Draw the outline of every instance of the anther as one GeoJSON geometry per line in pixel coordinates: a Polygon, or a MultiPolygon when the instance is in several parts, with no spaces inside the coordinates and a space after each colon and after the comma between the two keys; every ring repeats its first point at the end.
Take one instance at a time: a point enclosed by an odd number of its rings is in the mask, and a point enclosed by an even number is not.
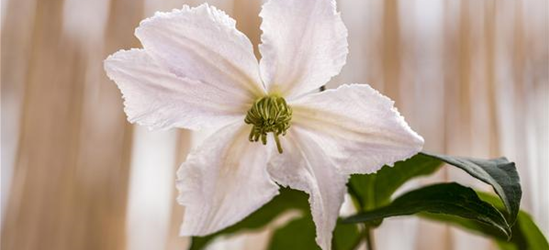
{"type": "Polygon", "coordinates": [[[262,144],[266,145],[267,141],[267,133],[273,133],[277,147],[279,153],[284,153],[278,137],[280,135],[284,136],[290,125],[292,114],[292,109],[287,104],[284,98],[273,95],[269,95],[255,101],[251,108],[247,113],[245,120],[245,123],[252,125],[252,128],[250,132],[249,139],[252,143],[261,140],[262,144]]]}

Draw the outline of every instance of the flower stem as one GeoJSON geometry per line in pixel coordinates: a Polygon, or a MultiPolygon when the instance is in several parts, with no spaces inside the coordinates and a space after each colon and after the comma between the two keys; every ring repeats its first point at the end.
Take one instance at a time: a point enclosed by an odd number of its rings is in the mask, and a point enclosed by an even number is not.
{"type": "Polygon", "coordinates": [[[374,239],[371,228],[367,225],[365,223],[364,232],[364,238],[366,242],[366,249],[369,250],[375,250],[374,246],[375,244],[374,239]]]}

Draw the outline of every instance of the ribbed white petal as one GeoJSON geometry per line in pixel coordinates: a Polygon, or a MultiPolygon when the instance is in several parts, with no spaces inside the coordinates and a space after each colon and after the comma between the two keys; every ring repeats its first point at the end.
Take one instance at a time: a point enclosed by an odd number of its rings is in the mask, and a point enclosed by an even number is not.
{"type": "Polygon", "coordinates": [[[204,4],[194,8],[186,6],[168,13],[157,12],[154,16],[141,22],[135,33],[149,54],[162,65],[178,76],[185,77],[216,86],[222,91],[226,91],[234,95],[247,95],[255,99],[265,92],[259,76],[258,64],[253,52],[253,46],[247,37],[235,28],[235,21],[223,12],[208,4],[204,4]]]}
{"type": "Polygon", "coordinates": [[[184,220],[181,229],[181,234],[185,236],[190,235],[207,235],[230,226],[244,218],[270,200],[278,193],[278,187],[270,178],[266,170],[267,158],[267,148],[259,143],[252,143],[248,141],[249,126],[243,126],[243,122],[236,122],[217,131],[200,146],[192,151],[178,171],[178,178],[177,187],[180,192],[178,199],[179,203],[185,206],[184,220]]]}
{"type": "Polygon", "coordinates": [[[341,174],[325,151],[322,146],[313,141],[309,132],[297,126],[290,128],[286,136],[281,137],[281,141],[284,152],[281,154],[273,153],[270,161],[268,170],[272,178],[279,184],[303,191],[309,194],[309,201],[311,206],[311,210],[316,227],[316,242],[322,249],[327,250],[331,248],[332,233],[335,227],[341,206],[344,200],[344,196],[346,192],[346,186],[347,176],[341,174]]]}
{"type": "Polygon", "coordinates": [[[182,77],[178,77],[159,65],[143,50],[134,49],[127,51],[120,51],[110,56],[105,60],[104,65],[107,74],[118,86],[123,94],[126,113],[130,122],[145,125],[151,128],[164,129],[174,127],[179,127],[191,129],[199,129],[203,127],[220,127],[233,121],[243,119],[249,105],[250,100],[247,96],[232,95],[213,85],[192,80],[182,77]]]}
{"type": "Polygon", "coordinates": [[[290,99],[318,88],[328,82],[330,78],[338,74],[345,62],[348,51],[347,46],[347,30],[336,10],[335,0],[270,0],[264,5],[260,15],[263,19],[261,26],[262,32],[260,50],[262,57],[260,64],[262,76],[270,92],[280,92],[284,96],[290,99]]]}
{"type": "Polygon", "coordinates": [[[289,103],[293,109],[292,123],[296,125],[301,126],[314,133],[313,140],[322,146],[342,171],[347,174],[358,173],[371,173],[376,171],[384,165],[392,165],[394,162],[408,158],[419,152],[422,148],[424,140],[408,126],[404,119],[393,106],[394,102],[367,85],[354,84],[341,86],[337,89],[309,95],[289,103]]]}

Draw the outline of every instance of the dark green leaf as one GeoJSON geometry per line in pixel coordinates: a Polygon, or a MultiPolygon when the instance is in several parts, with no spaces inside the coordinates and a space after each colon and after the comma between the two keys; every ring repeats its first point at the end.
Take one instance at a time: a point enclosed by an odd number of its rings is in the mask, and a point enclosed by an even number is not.
{"type": "Polygon", "coordinates": [[[507,220],[510,225],[514,224],[519,210],[522,193],[519,176],[514,163],[509,161],[505,158],[500,158],[488,160],[441,155],[428,153],[420,153],[424,155],[430,156],[462,169],[474,177],[492,186],[497,194],[501,197],[507,209],[508,213],[507,220]]]}
{"type": "Polygon", "coordinates": [[[352,223],[366,222],[385,218],[395,216],[409,215],[423,212],[456,216],[478,221],[495,228],[508,237],[511,235],[509,226],[503,216],[495,207],[488,203],[481,200],[472,188],[462,186],[456,183],[445,183],[443,184],[437,184],[421,188],[407,193],[397,198],[390,204],[384,207],[360,213],[344,220],[347,222],[352,223]]]}
{"type": "Polygon", "coordinates": [[[496,192],[504,202],[508,211],[507,219],[510,225],[514,223],[520,205],[520,201],[522,194],[519,177],[514,163],[504,158],[500,158],[488,160],[449,156],[429,153],[421,153],[405,161],[397,162],[394,167],[384,167],[375,174],[361,175],[353,175],[350,180],[349,185],[349,191],[357,204],[364,212],[389,204],[391,195],[406,182],[413,178],[434,173],[444,163],[448,163],[465,171],[474,177],[492,186],[496,192]]]}
{"type": "MultiPolygon", "coordinates": [[[[212,240],[221,235],[226,235],[247,230],[256,230],[262,228],[281,214],[291,209],[298,209],[306,211],[309,211],[308,199],[305,193],[287,188],[280,188],[280,194],[272,200],[243,220],[232,226],[211,235],[200,237],[193,237],[190,250],[204,249],[212,240]]],[[[312,232],[314,235],[314,227],[312,232]]]]}
{"type": "MultiPolygon", "coordinates": [[[[533,250],[549,250],[549,244],[547,240],[543,234],[537,226],[533,221],[530,215],[526,212],[521,210],[518,214],[517,219],[517,223],[512,227],[513,235],[511,242],[514,248],[509,248],[508,242],[501,240],[496,240],[501,249],[533,250]]],[[[501,210],[505,210],[504,204],[502,204],[500,199],[493,195],[488,193],[481,192],[477,192],[480,198],[492,204],[501,210]]]]}
{"type": "MultiPolygon", "coordinates": [[[[545,250],[549,249],[549,244],[547,240],[528,214],[523,211],[519,211],[517,218],[517,222],[511,229],[513,233],[510,242],[498,231],[482,223],[457,217],[424,213],[421,216],[428,219],[454,224],[472,232],[493,238],[501,250],[545,250]]],[[[482,200],[486,201],[497,207],[499,209],[504,210],[504,207],[499,198],[491,194],[479,192],[478,194],[482,200]]]]}
{"type": "Polygon", "coordinates": [[[424,213],[419,213],[418,215],[423,218],[436,221],[448,223],[458,226],[472,232],[479,233],[479,234],[504,241],[508,240],[508,236],[500,230],[492,226],[477,221],[451,215],[444,214],[424,213]]]}
{"type": "Polygon", "coordinates": [[[418,154],[413,157],[405,161],[398,162],[392,167],[385,166],[375,174],[357,175],[352,175],[348,185],[349,191],[363,211],[367,211],[389,204],[391,196],[399,187],[411,179],[416,177],[433,174],[442,164],[441,161],[425,155],[418,154]]]}
{"type": "MultiPolygon", "coordinates": [[[[440,222],[448,223],[462,228],[470,232],[484,236],[489,237],[495,241],[502,250],[524,250],[528,249],[527,244],[522,233],[518,228],[518,224],[515,224],[511,229],[512,233],[511,240],[504,234],[499,230],[486,224],[480,222],[459,217],[442,214],[420,213],[420,216],[427,219],[440,222]]],[[[520,212],[519,215],[520,218],[520,212]]]]}

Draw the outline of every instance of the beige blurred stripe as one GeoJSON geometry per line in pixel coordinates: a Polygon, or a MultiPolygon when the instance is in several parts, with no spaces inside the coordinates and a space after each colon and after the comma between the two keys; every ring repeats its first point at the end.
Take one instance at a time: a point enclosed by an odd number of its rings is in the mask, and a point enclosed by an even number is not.
{"type": "MultiPolygon", "coordinates": [[[[2,230],[2,249],[124,249],[125,243],[124,225],[126,204],[129,151],[131,143],[131,128],[127,123],[123,114],[120,96],[114,84],[107,80],[98,64],[102,63],[96,51],[87,52],[84,46],[65,33],[62,22],[64,1],[54,0],[50,1],[36,1],[36,12],[32,29],[32,50],[28,63],[27,80],[13,84],[25,84],[20,140],[10,200],[7,209],[5,223],[2,230]],[[101,75],[101,81],[87,82],[90,69],[96,69],[90,73],[101,75]]],[[[128,39],[142,16],[139,1],[126,1],[112,0],[105,42],[106,49],[105,56],[115,49],[136,45],[135,40],[128,39]]],[[[17,20],[8,19],[6,27],[18,27],[17,20]]],[[[10,1],[15,7],[19,1],[10,1]]]]}
{"type": "Polygon", "coordinates": [[[7,199],[9,198],[17,149],[19,142],[20,120],[22,113],[22,100],[24,93],[24,83],[27,78],[28,62],[31,50],[34,20],[34,16],[35,4],[34,0],[7,1],[2,0],[2,8],[1,48],[1,62],[4,62],[1,66],[1,112],[2,116],[1,123],[1,205],[2,226],[4,221],[7,204],[7,199]],[[17,23],[17,25],[9,25],[13,23],[17,23]]]}
{"type": "Polygon", "coordinates": [[[74,179],[74,170],[78,140],[79,127],[74,125],[79,123],[79,114],[82,85],[71,84],[83,80],[80,72],[71,69],[81,70],[84,66],[80,51],[69,41],[63,38],[61,32],[62,22],[61,17],[63,1],[38,1],[33,30],[32,50],[29,62],[32,66],[27,71],[28,77],[25,81],[17,84],[25,84],[25,92],[19,149],[17,158],[11,195],[7,209],[5,222],[2,232],[2,249],[64,249],[69,241],[62,231],[71,230],[66,220],[75,211],[69,206],[76,192],[70,187],[74,179]],[[45,234],[44,232],[59,232],[45,234]]]}
{"type": "Polygon", "coordinates": [[[401,58],[400,31],[399,16],[399,0],[386,0],[384,3],[382,19],[382,43],[379,44],[381,48],[379,50],[381,54],[380,57],[382,61],[382,77],[384,84],[384,89],[383,93],[398,103],[401,101],[399,90],[400,82],[401,58]]]}
{"type": "Polygon", "coordinates": [[[495,53],[496,49],[496,13],[496,0],[490,0],[485,2],[484,21],[484,30],[485,32],[484,41],[486,64],[486,80],[487,90],[488,120],[487,126],[489,130],[488,150],[490,157],[497,157],[501,155],[499,135],[501,129],[498,123],[497,118],[498,110],[496,97],[497,93],[496,73],[495,71],[496,57],[495,53]]]}
{"type": "Polygon", "coordinates": [[[261,10],[262,0],[232,0],[233,4],[233,8],[231,16],[236,20],[237,29],[244,33],[251,41],[254,47],[254,51],[257,58],[260,59],[261,57],[258,49],[258,45],[260,44],[261,29],[260,31],[261,18],[258,16],[261,10]]]}
{"type": "MultiPolygon", "coordinates": [[[[168,236],[166,246],[166,250],[179,250],[186,249],[190,242],[190,239],[187,237],[183,237],[179,236],[180,228],[181,224],[183,220],[184,212],[184,207],[180,205],[176,200],[178,195],[178,191],[175,191],[173,197],[174,202],[173,203],[172,210],[170,218],[171,218],[168,236]]],[[[179,134],[178,147],[178,156],[176,162],[178,163],[174,167],[174,172],[175,173],[182,162],[184,162],[190,150],[191,144],[191,132],[187,130],[181,130],[179,134]]],[[[174,178],[177,176],[174,174],[174,178]]]]}

